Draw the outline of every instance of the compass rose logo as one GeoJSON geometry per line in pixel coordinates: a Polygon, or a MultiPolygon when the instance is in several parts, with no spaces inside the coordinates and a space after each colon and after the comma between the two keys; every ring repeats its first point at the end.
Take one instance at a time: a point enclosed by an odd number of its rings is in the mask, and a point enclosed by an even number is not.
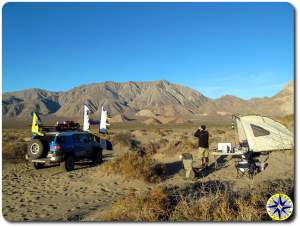
{"type": "Polygon", "coordinates": [[[272,219],[274,220],[281,221],[285,220],[290,217],[293,211],[293,203],[289,196],[288,196],[284,194],[275,194],[268,199],[266,207],[267,211],[267,212],[272,219]]]}

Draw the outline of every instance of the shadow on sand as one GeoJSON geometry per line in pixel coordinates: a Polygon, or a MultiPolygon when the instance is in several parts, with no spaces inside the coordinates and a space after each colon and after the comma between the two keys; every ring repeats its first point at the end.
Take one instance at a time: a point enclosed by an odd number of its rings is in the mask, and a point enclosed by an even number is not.
{"type": "Polygon", "coordinates": [[[229,166],[225,164],[229,163],[228,162],[228,159],[227,161],[226,156],[220,156],[214,161],[216,162],[211,163],[207,168],[201,169],[196,169],[195,171],[196,177],[201,178],[206,177],[212,173],[215,172],[220,171],[218,170],[226,168],[229,166]]]}
{"type": "MultiPolygon", "coordinates": [[[[214,172],[219,171],[217,170],[223,169],[228,167],[228,165],[225,165],[229,162],[228,161],[226,158],[226,156],[222,156],[218,157],[219,158],[215,160],[215,162],[211,163],[206,169],[197,168],[193,168],[196,176],[194,177],[201,178],[205,177],[207,176],[214,172]],[[217,169],[216,167],[216,161],[217,163],[217,169]]],[[[165,179],[166,179],[170,178],[179,173],[185,170],[184,169],[182,162],[183,161],[174,161],[176,162],[166,163],[165,166],[166,170],[165,175],[165,179]]]]}
{"type": "Polygon", "coordinates": [[[165,176],[166,180],[168,178],[170,178],[181,171],[183,168],[183,166],[182,161],[177,161],[170,163],[166,163],[165,166],[166,171],[165,176]]]}

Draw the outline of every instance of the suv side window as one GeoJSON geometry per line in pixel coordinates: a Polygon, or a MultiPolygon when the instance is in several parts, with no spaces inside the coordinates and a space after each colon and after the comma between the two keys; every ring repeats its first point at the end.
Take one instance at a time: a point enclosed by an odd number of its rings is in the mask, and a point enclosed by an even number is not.
{"type": "Polygon", "coordinates": [[[89,138],[88,134],[80,134],[80,141],[81,143],[85,143],[90,142],[90,138],[89,138]]]}
{"type": "Polygon", "coordinates": [[[66,137],[64,136],[57,136],[55,142],[58,144],[64,144],[66,141],[66,137]]]}
{"type": "Polygon", "coordinates": [[[74,143],[80,143],[80,138],[78,134],[73,134],[72,137],[74,143]]]}
{"type": "Polygon", "coordinates": [[[95,141],[95,136],[92,134],[88,134],[89,140],[89,142],[91,142],[95,141]]]}

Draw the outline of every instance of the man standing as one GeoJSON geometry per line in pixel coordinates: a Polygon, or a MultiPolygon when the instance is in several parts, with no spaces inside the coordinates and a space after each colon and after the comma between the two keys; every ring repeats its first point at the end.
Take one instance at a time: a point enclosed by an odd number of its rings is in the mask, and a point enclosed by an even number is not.
{"type": "Polygon", "coordinates": [[[201,163],[202,167],[206,168],[208,166],[209,162],[209,149],[208,151],[209,145],[209,134],[207,130],[206,132],[206,127],[205,125],[201,125],[201,127],[195,132],[194,136],[198,138],[199,156],[200,160],[201,158],[201,163]]]}

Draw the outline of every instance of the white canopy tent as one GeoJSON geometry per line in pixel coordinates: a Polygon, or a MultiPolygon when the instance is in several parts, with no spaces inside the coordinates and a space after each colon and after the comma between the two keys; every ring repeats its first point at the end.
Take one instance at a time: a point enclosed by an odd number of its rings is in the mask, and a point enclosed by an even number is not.
{"type": "Polygon", "coordinates": [[[247,116],[236,117],[236,122],[239,140],[240,143],[244,145],[246,144],[250,151],[257,152],[293,149],[294,147],[294,141],[293,134],[284,126],[278,122],[266,117],[254,115],[249,115],[247,116]]]}

